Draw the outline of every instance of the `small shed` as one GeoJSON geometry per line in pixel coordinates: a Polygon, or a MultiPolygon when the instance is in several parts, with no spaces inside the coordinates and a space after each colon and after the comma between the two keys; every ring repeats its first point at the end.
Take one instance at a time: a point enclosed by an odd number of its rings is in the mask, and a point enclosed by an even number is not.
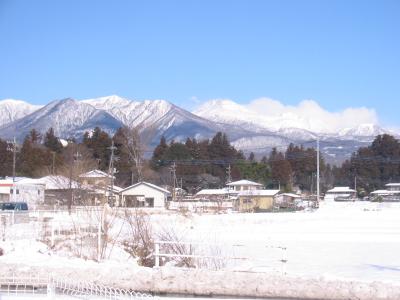
{"type": "Polygon", "coordinates": [[[277,206],[278,206],[281,208],[294,208],[296,205],[296,200],[301,200],[301,196],[291,193],[282,193],[277,196],[276,201],[277,206]]]}
{"type": "Polygon", "coordinates": [[[352,189],[348,187],[334,187],[334,188],[327,191],[324,198],[325,201],[352,201],[356,199],[356,190],[352,189]]]}
{"type": "Polygon", "coordinates": [[[165,208],[168,196],[171,194],[169,191],[162,188],[153,184],[146,182],[139,182],[124,189],[120,191],[121,201],[121,206],[130,207],[144,207],[165,208]]]}

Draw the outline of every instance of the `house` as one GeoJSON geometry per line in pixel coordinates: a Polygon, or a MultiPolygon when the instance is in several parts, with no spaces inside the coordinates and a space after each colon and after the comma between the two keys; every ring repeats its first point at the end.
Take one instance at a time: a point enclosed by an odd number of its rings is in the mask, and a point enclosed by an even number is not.
{"type": "Polygon", "coordinates": [[[280,208],[295,208],[296,206],[296,201],[297,201],[301,200],[301,196],[291,193],[283,193],[278,195],[277,195],[275,203],[280,208]]]}
{"type": "Polygon", "coordinates": [[[269,190],[253,189],[251,190],[244,190],[239,192],[238,197],[238,205],[237,209],[241,212],[257,212],[270,211],[273,209],[276,195],[278,195],[280,191],[278,190],[269,190]]]}
{"type": "Polygon", "coordinates": [[[95,169],[97,170],[92,170],[86,173],[79,175],[79,181],[80,181],[82,185],[89,186],[105,186],[110,185],[110,183],[112,176],[100,170],[95,169]]]}
{"type": "Polygon", "coordinates": [[[385,185],[388,191],[396,192],[400,193],[400,183],[389,183],[385,185]]]}
{"type": "Polygon", "coordinates": [[[121,202],[121,206],[130,207],[144,207],[165,208],[167,200],[171,193],[167,190],[153,184],[146,182],[139,182],[124,189],[120,191],[121,202]]]}
{"type": "Polygon", "coordinates": [[[400,201],[400,183],[389,183],[385,185],[386,189],[380,190],[376,190],[370,193],[370,200],[375,201],[384,201],[395,202],[400,201]]]}
{"type": "Polygon", "coordinates": [[[334,187],[334,188],[327,191],[323,200],[328,202],[331,201],[352,201],[356,200],[356,190],[352,189],[348,187],[334,187]]]}
{"type": "Polygon", "coordinates": [[[0,202],[23,202],[27,203],[29,207],[31,207],[44,202],[45,193],[43,184],[33,184],[34,179],[26,178],[17,178],[17,182],[10,179],[0,180],[0,202]]]}
{"type": "Polygon", "coordinates": [[[98,188],[95,186],[88,186],[84,187],[88,194],[88,198],[89,198],[88,204],[93,205],[97,205],[107,203],[111,205],[112,206],[121,206],[121,197],[120,192],[124,189],[120,187],[115,185],[111,186],[109,185],[103,188],[98,188]]]}
{"type": "Polygon", "coordinates": [[[263,185],[259,183],[247,180],[238,180],[240,181],[231,182],[227,184],[231,191],[236,192],[244,191],[249,190],[258,190],[262,189],[263,185]]]}

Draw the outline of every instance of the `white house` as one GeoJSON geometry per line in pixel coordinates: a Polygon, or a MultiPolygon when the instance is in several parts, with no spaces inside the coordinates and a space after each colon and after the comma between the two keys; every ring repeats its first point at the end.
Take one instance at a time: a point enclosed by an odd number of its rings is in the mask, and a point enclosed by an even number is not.
{"type": "Polygon", "coordinates": [[[381,190],[376,190],[370,193],[370,198],[372,201],[377,200],[379,196],[382,201],[400,201],[400,183],[389,183],[385,185],[387,189],[381,190]]]}
{"type": "Polygon", "coordinates": [[[388,191],[394,191],[400,193],[400,183],[389,183],[385,185],[388,191]]]}
{"type": "Polygon", "coordinates": [[[263,188],[263,185],[259,183],[247,180],[240,180],[238,181],[232,182],[227,184],[228,187],[232,190],[236,192],[244,191],[249,190],[259,190],[263,188]]]}
{"type": "Polygon", "coordinates": [[[325,201],[346,201],[355,200],[356,198],[356,191],[353,189],[348,188],[350,187],[334,187],[334,188],[327,191],[324,198],[325,201]]]}
{"type": "Polygon", "coordinates": [[[171,193],[167,190],[153,184],[146,182],[139,182],[124,189],[120,191],[121,201],[121,205],[127,207],[144,207],[165,208],[167,200],[171,193]]]}
{"type": "Polygon", "coordinates": [[[89,185],[104,186],[109,185],[111,180],[112,176],[100,170],[95,169],[97,170],[92,170],[86,173],[79,175],[79,181],[84,185],[89,185]]]}
{"type": "Polygon", "coordinates": [[[0,180],[0,202],[23,202],[27,203],[29,207],[31,207],[44,202],[45,189],[43,184],[34,184],[30,178],[19,178],[18,181],[14,182],[10,179],[0,180]]]}

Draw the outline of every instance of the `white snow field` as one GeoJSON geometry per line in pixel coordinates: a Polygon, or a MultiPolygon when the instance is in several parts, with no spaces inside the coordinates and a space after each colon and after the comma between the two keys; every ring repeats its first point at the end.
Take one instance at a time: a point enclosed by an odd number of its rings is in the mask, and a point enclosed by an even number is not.
{"type": "MultiPolygon", "coordinates": [[[[52,275],[139,291],[212,295],[274,297],[309,299],[400,299],[400,203],[349,202],[345,203],[321,203],[319,210],[290,213],[280,213],[196,215],[184,216],[178,213],[155,213],[150,215],[155,233],[172,230],[181,241],[191,242],[197,250],[193,253],[214,257],[205,264],[198,263],[204,268],[208,267],[214,270],[177,268],[170,265],[159,268],[138,267],[136,260],[130,257],[117,244],[101,262],[76,257],[65,250],[57,251],[34,239],[24,238],[1,241],[0,246],[5,252],[0,258],[0,273],[52,275]]],[[[113,230],[123,237],[128,235],[127,225],[118,219],[113,230]]],[[[20,233],[29,231],[32,224],[14,224],[20,233]]]]}

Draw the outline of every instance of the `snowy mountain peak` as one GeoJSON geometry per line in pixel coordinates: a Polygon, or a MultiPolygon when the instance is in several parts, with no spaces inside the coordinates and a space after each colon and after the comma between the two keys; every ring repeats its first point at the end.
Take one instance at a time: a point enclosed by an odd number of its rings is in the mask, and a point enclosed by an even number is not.
{"type": "Polygon", "coordinates": [[[79,102],[81,102],[89,104],[99,109],[111,109],[115,107],[120,107],[128,105],[131,103],[131,100],[121,97],[117,95],[110,95],[112,96],[108,96],[91,99],[86,99],[79,102]]]}
{"type": "Polygon", "coordinates": [[[388,130],[386,130],[375,124],[369,123],[365,124],[361,124],[355,127],[351,128],[346,128],[342,130],[339,132],[339,136],[352,136],[367,137],[376,136],[381,134],[390,133],[388,130]]]}
{"type": "Polygon", "coordinates": [[[23,117],[39,109],[41,106],[37,105],[33,105],[21,100],[9,99],[5,99],[0,101],[0,126],[7,124],[23,117]]]}

